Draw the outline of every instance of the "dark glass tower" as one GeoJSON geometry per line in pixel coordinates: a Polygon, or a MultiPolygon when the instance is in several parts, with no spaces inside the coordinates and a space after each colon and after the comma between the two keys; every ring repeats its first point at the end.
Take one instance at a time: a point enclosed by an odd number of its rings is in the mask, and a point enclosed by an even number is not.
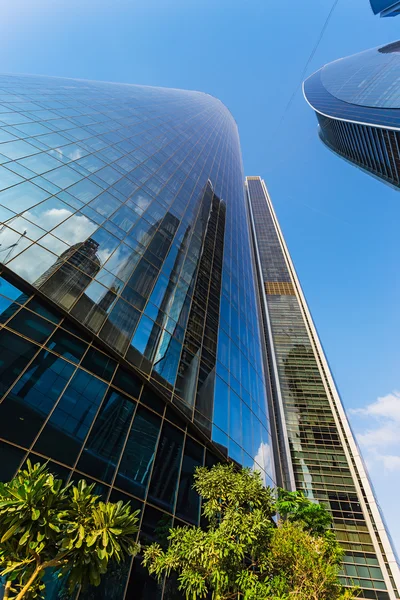
{"type": "MultiPolygon", "coordinates": [[[[141,510],[141,536],[145,541],[163,538],[171,523],[199,523],[199,500],[191,487],[193,468],[227,458],[261,471],[266,484],[274,483],[267,391],[248,215],[244,196],[242,167],[237,125],[228,110],[216,99],[203,93],[135,86],[24,76],[1,76],[0,85],[0,478],[9,479],[29,456],[33,460],[49,460],[51,468],[67,480],[83,477],[96,483],[98,492],[106,499],[128,499],[141,510]]],[[[100,588],[80,594],[80,600],[169,599],[178,597],[169,584],[163,586],[146,576],[138,559],[109,574],[100,588]]],[[[57,583],[50,584],[49,599],[58,597],[57,583]]]]}
{"type": "Polygon", "coordinates": [[[378,14],[382,17],[393,17],[400,14],[400,0],[370,0],[371,7],[375,15],[378,14]]]}
{"type": "Polygon", "coordinates": [[[361,598],[380,600],[398,599],[399,571],[396,558],[363,464],[362,458],[351,431],[298,279],[264,183],[259,177],[247,177],[246,184],[260,295],[267,352],[267,361],[271,384],[274,420],[276,424],[276,442],[280,459],[276,461],[277,479],[285,488],[302,490],[308,498],[322,501],[331,511],[337,536],[346,551],[342,576],[344,585],[352,581],[362,588],[361,598]]]}
{"type": "Polygon", "coordinates": [[[400,76],[400,42],[395,42],[383,47],[370,50],[329,63],[312,75],[304,82],[303,89],[306,100],[315,111],[319,124],[319,136],[329,148],[367,172],[396,187],[400,188],[400,88],[398,84],[400,76]]]}

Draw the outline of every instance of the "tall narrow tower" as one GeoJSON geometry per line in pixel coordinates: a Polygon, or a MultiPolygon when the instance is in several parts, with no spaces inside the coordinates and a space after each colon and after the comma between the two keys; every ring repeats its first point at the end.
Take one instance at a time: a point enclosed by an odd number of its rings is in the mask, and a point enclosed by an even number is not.
{"type": "Polygon", "coordinates": [[[346,551],[343,572],[343,583],[350,585],[352,581],[363,589],[360,597],[378,600],[393,600],[398,597],[399,573],[397,561],[368,478],[359,450],[352,433],[313,322],[265,185],[260,177],[246,177],[246,185],[258,278],[272,394],[272,411],[275,415],[276,437],[280,458],[276,465],[278,479],[286,488],[302,490],[307,497],[325,503],[331,511],[337,536],[346,551]]]}

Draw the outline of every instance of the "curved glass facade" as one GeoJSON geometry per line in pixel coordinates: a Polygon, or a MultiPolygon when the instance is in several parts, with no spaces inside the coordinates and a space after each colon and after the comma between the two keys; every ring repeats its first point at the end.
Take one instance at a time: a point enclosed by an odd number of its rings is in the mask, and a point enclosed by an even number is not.
{"type": "MultiPolygon", "coordinates": [[[[152,536],[162,522],[166,528],[173,518],[189,523],[199,522],[198,504],[190,488],[194,466],[226,458],[261,471],[266,485],[274,482],[263,353],[240,148],[236,123],[221,101],[199,92],[28,76],[1,76],[0,81],[0,305],[0,364],[3,370],[0,392],[2,479],[9,478],[30,453],[48,460],[65,478],[83,476],[97,482],[103,496],[113,498],[123,494],[142,507],[142,534],[152,536]]],[[[171,598],[172,590],[154,587],[133,562],[134,592],[126,588],[126,598],[171,598]]],[[[124,598],[127,572],[118,588],[102,586],[95,598],[124,598]]]]}
{"type": "Polygon", "coordinates": [[[400,85],[400,42],[394,42],[383,47],[370,50],[330,63],[312,75],[304,82],[303,89],[306,100],[315,111],[320,125],[320,137],[331,149],[363,169],[392,185],[400,188],[400,85]]]}
{"type": "Polygon", "coordinates": [[[368,107],[389,108],[400,108],[400,41],[385,46],[365,51],[330,63],[322,68],[321,75],[322,84],[335,97],[349,103],[368,107]]]}

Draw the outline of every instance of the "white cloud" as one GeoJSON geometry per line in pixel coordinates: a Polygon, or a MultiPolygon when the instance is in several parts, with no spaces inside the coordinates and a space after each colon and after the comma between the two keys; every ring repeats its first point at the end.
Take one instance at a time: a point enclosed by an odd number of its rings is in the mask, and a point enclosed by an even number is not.
{"type": "Polygon", "coordinates": [[[386,475],[400,470],[400,391],[395,391],[378,399],[364,408],[350,410],[350,414],[354,415],[352,421],[357,433],[356,437],[361,447],[368,466],[371,471],[381,470],[386,475]]]}
{"type": "Polygon", "coordinates": [[[369,404],[366,408],[354,409],[350,412],[357,414],[368,416],[383,417],[400,423],[400,391],[394,391],[391,393],[384,397],[380,397],[373,403],[369,404]]]}

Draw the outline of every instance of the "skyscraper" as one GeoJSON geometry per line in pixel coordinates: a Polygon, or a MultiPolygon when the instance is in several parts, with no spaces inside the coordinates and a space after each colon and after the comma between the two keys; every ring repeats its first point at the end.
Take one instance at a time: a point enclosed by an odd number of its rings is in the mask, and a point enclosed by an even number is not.
{"type": "Polygon", "coordinates": [[[343,568],[343,583],[350,583],[351,579],[362,588],[361,598],[385,600],[398,598],[399,571],[396,559],[358,449],[351,431],[306,302],[265,185],[259,177],[246,177],[246,185],[255,254],[271,385],[274,417],[280,461],[276,461],[278,479],[286,488],[302,490],[308,498],[323,502],[331,511],[337,536],[346,551],[343,568]]]}
{"type": "MultiPolygon", "coordinates": [[[[265,484],[275,484],[263,352],[248,217],[244,196],[242,163],[236,122],[219,100],[203,93],[42,77],[4,76],[0,78],[0,462],[0,478],[9,479],[26,460],[50,460],[50,468],[66,480],[84,478],[93,482],[103,498],[130,500],[141,512],[141,538],[148,541],[161,538],[172,524],[199,523],[200,501],[191,486],[194,467],[227,459],[261,470],[265,484]]],[[[108,573],[101,587],[80,594],[80,600],[134,598],[138,600],[176,597],[169,584],[157,585],[136,560],[108,573]]],[[[50,598],[57,598],[59,582],[49,582],[50,598]]]]}
{"type": "Polygon", "coordinates": [[[379,48],[369,50],[329,63],[309,77],[303,84],[303,89],[306,100],[315,111],[319,124],[319,134],[321,139],[330,149],[369,173],[398,188],[400,187],[400,88],[398,84],[400,76],[400,42],[395,42],[379,48]]]}
{"type": "Polygon", "coordinates": [[[394,17],[400,13],[400,0],[370,0],[371,7],[375,15],[379,13],[381,17],[394,17]]]}

